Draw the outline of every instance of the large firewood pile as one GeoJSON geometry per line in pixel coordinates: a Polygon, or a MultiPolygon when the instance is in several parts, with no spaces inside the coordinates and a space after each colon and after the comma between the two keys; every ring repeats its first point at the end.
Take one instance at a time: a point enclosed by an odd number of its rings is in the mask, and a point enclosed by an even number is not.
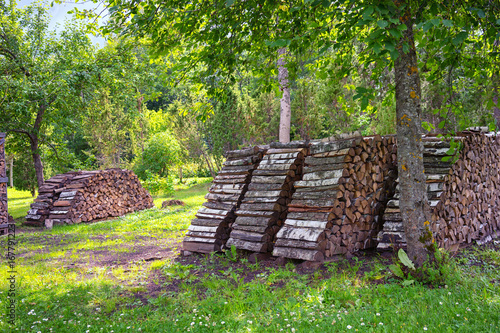
{"type": "Polygon", "coordinates": [[[392,186],[395,176],[395,156],[394,137],[376,137],[358,138],[311,144],[310,155],[306,157],[302,180],[294,183],[295,191],[288,209],[289,213],[283,227],[278,233],[273,255],[291,258],[315,261],[337,254],[343,254],[375,246],[372,239],[380,227],[379,217],[392,190],[392,186]]]}
{"type": "MultiPolygon", "coordinates": [[[[432,217],[430,224],[437,246],[454,250],[462,243],[469,243],[475,240],[482,242],[487,241],[497,234],[500,229],[500,218],[497,212],[500,201],[500,196],[497,189],[500,184],[498,169],[498,163],[500,156],[500,141],[495,135],[472,132],[463,132],[453,139],[463,144],[463,148],[454,164],[449,161],[443,161],[450,147],[450,141],[446,141],[433,137],[424,137],[424,166],[427,179],[427,186],[428,196],[432,217]]],[[[383,230],[379,235],[379,249],[383,249],[396,246],[401,247],[406,246],[406,240],[404,234],[404,229],[399,208],[399,185],[395,195],[389,202],[383,218],[384,222],[383,230]]]]}
{"type": "Polygon", "coordinates": [[[201,209],[197,212],[196,217],[191,223],[183,242],[183,250],[195,252],[208,253],[221,250],[229,237],[230,230],[236,218],[235,211],[240,205],[244,194],[247,190],[252,174],[262,158],[266,150],[264,147],[255,147],[227,152],[226,156],[226,160],[223,167],[213,181],[208,193],[205,197],[207,200],[201,209]]]}
{"type": "Polygon", "coordinates": [[[8,225],[9,221],[7,195],[7,182],[8,180],[6,176],[5,146],[5,133],[0,133],[0,235],[8,233],[8,225]]]}
{"type": "Polygon", "coordinates": [[[233,245],[237,248],[257,252],[271,252],[276,235],[287,216],[287,207],[291,200],[293,192],[293,183],[301,178],[304,159],[308,152],[309,143],[301,142],[294,142],[287,144],[272,143],[267,151],[258,167],[253,173],[251,181],[240,206],[236,213],[236,220],[227,243],[227,248],[233,245]]]}
{"type": "Polygon", "coordinates": [[[141,185],[137,177],[132,171],[119,169],[109,169],[105,170],[72,172],[55,176],[46,181],[39,190],[39,194],[28,213],[26,217],[26,224],[36,226],[45,226],[50,227],[55,224],[72,224],[104,219],[124,215],[128,213],[153,207],[153,201],[151,196],[141,185]]]}

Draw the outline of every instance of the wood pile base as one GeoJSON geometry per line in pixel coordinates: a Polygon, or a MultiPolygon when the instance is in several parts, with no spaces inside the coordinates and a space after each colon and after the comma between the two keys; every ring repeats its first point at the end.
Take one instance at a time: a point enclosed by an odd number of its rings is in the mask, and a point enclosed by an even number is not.
{"type": "Polygon", "coordinates": [[[55,224],[72,224],[104,219],[124,215],[128,213],[153,207],[153,201],[151,196],[141,185],[137,177],[132,171],[119,169],[106,169],[108,170],[72,172],[55,176],[46,181],[39,190],[39,194],[28,213],[26,217],[26,225],[51,227],[55,224]]]}
{"type": "Polygon", "coordinates": [[[226,154],[227,159],[223,167],[215,178],[209,192],[205,197],[207,200],[196,214],[196,218],[192,221],[187,233],[183,241],[183,250],[193,252],[208,253],[221,250],[226,243],[232,226],[236,218],[235,211],[240,205],[244,195],[246,193],[252,174],[262,158],[266,150],[265,148],[256,146],[251,148],[241,150],[231,151],[226,154]]]}
{"type": "Polygon", "coordinates": [[[234,246],[238,249],[242,249],[257,252],[272,252],[275,237],[287,215],[287,206],[290,202],[293,192],[293,183],[301,178],[304,159],[308,152],[308,144],[304,142],[293,142],[288,144],[272,143],[257,168],[253,173],[251,181],[240,206],[236,213],[236,220],[227,243],[227,247],[234,246]]]}

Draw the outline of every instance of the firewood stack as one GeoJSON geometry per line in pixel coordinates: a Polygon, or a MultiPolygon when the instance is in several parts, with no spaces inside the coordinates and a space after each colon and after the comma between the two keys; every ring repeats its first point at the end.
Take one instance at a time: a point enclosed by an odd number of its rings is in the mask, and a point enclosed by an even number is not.
{"type": "Polygon", "coordinates": [[[287,144],[272,143],[258,167],[253,173],[252,179],[241,205],[236,212],[237,217],[226,246],[229,247],[233,245],[237,248],[257,252],[271,252],[276,235],[287,216],[287,206],[290,202],[294,190],[293,183],[301,178],[304,159],[308,152],[308,142],[292,142],[287,144]]]}
{"type": "Polygon", "coordinates": [[[74,176],[79,173],[75,172],[67,172],[69,173],[55,175],[46,181],[43,186],[38,189],[38,196],[31,205],[24,224],[37,227],[41,227],[45,226],[45,222],[48,218],[52,209],[54,208],[54,202],[58,200],[60,193],[65,190],[65,186],[69,184],[74,176]]]}
{"type": "MultiPolygon", "coordinates": [[[[447,162],[442,161],[450,147],[450,142],[433,137],[424,137],[424,166],[427,179],[427,191],[432,214],[431,227],[438,246],[448,249],[456,249],[462,243],[469,243],[473,240],[487,241],[500,230],[500,219],[495,212],[498,208],[500,197],[496,189],[500,184],[497,165],[500,157],[500,141],[495,135],[470,132],[464,132],[458,134],[454,141],[462,141],[464,146],[455,164],[451,164],[451,160],[447,162]]],[[[399,208],[399,185],[394,198],[389,201],[384,217],[384,229],[379,235],[379,249],[385,249],[396,246],[401,247],[406,246],[406,240],[404,234],[404,229],[399,208]]]]}
{"type": "Polygon", "coordinates": [[[433,212],[432,221],[432,229],[438,246],[455,251],[461,243],[470,243],[474,240],[480,243],[489,241],[494,237],[500,236],[500,216],[497,212],[500,208],[500,193],[498,189],[500,185],[499,167],[500,155],[500,138],[493,133],[464,132],[462,141],[464,146],[457,161],[453,166],[442,187],[442,195],[433,212]]]}
{"type": "Polygon", "coordinates": [[[256,146],[254,147],[241,150],[230,151],[226,153],[226,160],[223,167],[213,181],[208,194],[204,197],[207,199],[202,208],[197,212],[195,220],[193,219],[183,242],[183,251],[209,253],[215,251],[220,251],[227,241],[232,226],[236,218],[235,211],[240,205],[244,194],[247,190],[250,179],[254,170],[258,165],[266,151],[265,147],[260,147],[256,146]]]}
{"type": "Polygon", "coordinates": [[[7,188],[7,184],[8,180],[6,176],[5,146],[5,133],[0,133],[0,235],[8,233],[8,226],[9,220],[8,215],[7,188]]]}
{"type": "Polygon", "coordinates": [[[105,170],[73,172],[52,177],[39,190],[39,194],[26,218],[26,224],[42,226],[44,221],[45,226],[50,227],[55,224],[72,224],[104,219],[111,217],[121,216],[128,213],[153,207],[153,201],[151,196],[141,185],[137,177],[132,171],[120,169],[109,169],[105,170]]]}
{"type": "Polygon", "coordinates": [[[288,209],[288,216],[283,228],[278,233],[273,255],[313,261],[318,261],[336,254],[343,254],[375,246],[370,239],[378,230],[378,216],[384,207],[394,179],[395,159],[394,138],[376,136],[364,138],[359,137],[323,143],[312,144],[310,148],[310,156],[306,156],[303,179],[294,183],[295,191],[288,209]]]}

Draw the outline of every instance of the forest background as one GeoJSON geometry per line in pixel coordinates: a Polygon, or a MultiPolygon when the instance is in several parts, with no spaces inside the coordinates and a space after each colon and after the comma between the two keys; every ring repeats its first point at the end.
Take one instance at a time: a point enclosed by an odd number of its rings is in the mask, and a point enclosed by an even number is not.
{"type": "MultiPolygon", "coordinates": [[[[281,94],[278,82],[277,57],[256,59],[250,54],[240,56],[240,63],[228,78],[221,68],[220,75],[202,75],[209,72],[201,62],[185,68],[185,51],[182,46],[164,55],[153,49],[149,38],[133,39],[110,34],[105,45],[99,49],[90,40],[91,33],[97,31],[96,26],[76,17],[57,32],[49,29],[48,4],[36,3],[21,9],[12,1],[0,0],[0,116],[0,131],[8,133],[6,149],[8,166],[12,171],[13,185],[19,189],[29,189],[34,196],[40,180],[68,171],[113,168],[133,169],[152,193],[171,189],[174,180],[192,176],[214,176],[221,167],[225,151],[278,140],[281,94]],[[224,93],[212,94],[214,86],[224,93]],[[250,69],[248,63],[260,63],[250,69]]],[[[287,65],[290,75],[292,120],[291,125],[291,140],[322,139],[341,133],[357,131],[364,135],[396,133],[394,76],[387,44],[382,52],[387,51],[387,68],[374,63],[369,54],[376,45],[357,39],[324,45],[312,43],[303,48],[295,48],[287,53],[287,65]],[[345,63],[351,67],[346,76],[345,63]]],[[[496,127],[499,75],[498,50],[481,43],[481,35],[477,33],[475,42],[463,42],[475,36],[473,31],[462,32],[460,26],[444,17],[426,23],[415,32],[421,81],[424,130],[434,133],[448,133],[474,126],[496,127]],[[456,29],[453,39],[438,47],[440,34],[456,29]]],[[[467,15],[478,18],[486,16],[482,9],[468,8],[467,15]]],[[[265,44],[271,49],[284,46],[278,42],[265,44]]],[[[335,28],[327,31],[333,41],[337,38],[335,28]]],[[[384,22],[373,22],[383,29],[384,22]]]]}

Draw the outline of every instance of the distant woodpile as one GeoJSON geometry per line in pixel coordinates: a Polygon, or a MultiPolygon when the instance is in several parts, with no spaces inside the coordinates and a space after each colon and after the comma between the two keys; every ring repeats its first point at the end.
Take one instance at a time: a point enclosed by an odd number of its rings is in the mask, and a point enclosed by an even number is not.
{"type": "Polygon", "coordinates": [[[7,181],[6,172],[5,149],[5,133],[0,133],[0,235],[8,233],[8,229],[9,217],[8,213],[7,190],[7,181]]]}
{"type": "Polygon", "coordinates": [[[46,181],[39,190],[39,194],[28,213],[25,224],[35,226],[45,226],[50,227],[55,224],[72,224],[104,219],[111,217],[121,216],[128,213],[153,207],[152,197],[141,185],[137,177],[132,171],[119,169],[108,169],[106,170],[71,172],[55,176],[46,181]]]}
{"type": "MultiPolygon", "coordinates": [[[[213,222],[211,233],[198,233],[198,244],[209,243],[209,239],[220,239],[215,246],[201,247],[185,246],[184,250],[198,252],[216,251],[233,245],[237,248],[258,252],[272,252],[274,256],[315,261],[338,254],[345,254],[374,247],[385,248],[405,245],[399,206],[399,188],[397,184],[397,144],[394,136],[355,137],[325,142],[293,142],[289,144],[273,143],[260,162],[254,159],[247,169],[233,172],[245,172],[231,185],[234,189],[221,184],[217,178],[204,206],[224,208],[223,212],[200,210],[185,240],[192,236],[195,229],[201,230],[200,217],[213,222]],[[213,193],[217,186],[221,190],[225,187],[229,192],[213,193]],[[222,236],[217,236],[222,225],[222,236]]],[[[498,162],[500,158],[500,140],[493,134],[465,132],[457,136],[464,146],[455,164],[444,160],[451,143],[434,137],[424,137],[424,161],[429,199],[433,214],[429,225],[439,246],[454,250],[459,244],[473,240],[486,241],[499,234],[500,220],[497,211],[500,202],[498,162]]],[[[229,181],[227,171],[222,171],[220,179],[229,181]]]]}

